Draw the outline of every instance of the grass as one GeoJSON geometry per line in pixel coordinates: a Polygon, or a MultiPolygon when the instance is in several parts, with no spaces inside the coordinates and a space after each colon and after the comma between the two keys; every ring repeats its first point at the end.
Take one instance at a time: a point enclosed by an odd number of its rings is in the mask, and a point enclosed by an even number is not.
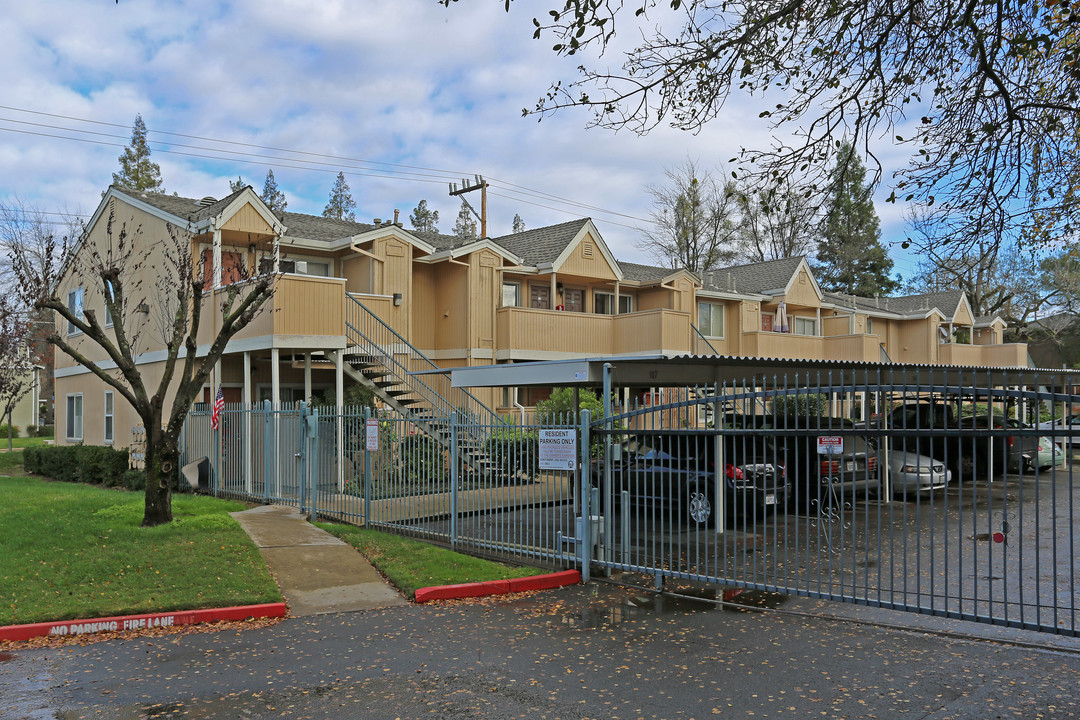
{"type": "Polygon", "coordinates": [[[411,597],[417,589],[432,586],[514,578],[535,575],[543,571],[532,567],[513,567],[459,553],[413,539],[347,525],[328,523],[317,523],[319,527],[348,542],[368,558],[371,563],[402,591],[411,597]]]}
{"type": "MultiPolygon", "coordinates": [[[[53,438],[49,437],[13,437],[11,443],[13,449],[20,449],[28,447],[42,447],[53,442],[53,438]]],[[[6,435],[0,435],[0,450],[6,451],[8,447],[8,440],[6,435]]]]}
{"type": "MultiPolygon", "coordinates": [[[[154,528],[139,528],[143,512],[143,494],[25,477],[0,477],[0,621],[1,625],[281,601],[281,596],[255,545],[228,512],[245,509],[240,503],[199,496],[173,496],[174,523],[154,528]]],[[[0,453],[0,463],[11,459],[0,453]]]]}

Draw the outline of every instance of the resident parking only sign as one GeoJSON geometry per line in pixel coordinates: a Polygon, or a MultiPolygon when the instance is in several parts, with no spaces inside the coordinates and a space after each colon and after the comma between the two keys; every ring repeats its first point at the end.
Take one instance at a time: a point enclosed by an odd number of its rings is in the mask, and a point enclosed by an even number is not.
{"type": "Polygon", "coordinates": [[[817,441],[817,452],[821,455],[838,455],[843,453],[843,440],[842,436],[818,436],[817,441]]]}
{"type": "Polygon", "coordinates": [[[540,429],[539,434],[539,468],[543,470],[572,470],[576,467],[577,457],[577,445],[576,430],[572,428],[566,429],[540,429]]]}

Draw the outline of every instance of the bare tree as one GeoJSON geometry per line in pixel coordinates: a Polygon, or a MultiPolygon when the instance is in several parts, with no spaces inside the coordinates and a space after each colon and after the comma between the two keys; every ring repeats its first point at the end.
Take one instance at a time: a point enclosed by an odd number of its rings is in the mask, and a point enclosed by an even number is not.
{"type": "Polygon", "coordinates": [[[744,179],[732,191],[736,201],[739,223],[737,242],[737,252],[740,259],[747,262],[758,262],[810,254],[816,246],[818,238],[818,210],[808,191],[785,182],[777,188],[755,189],[744,179]]]}
{"type": "Polygon", "coordinates": [[[273,275],[260,269],[257,257],[249,265],[239,262],[229,268],[231,284],[204,297],[204,266],[193,258],[191,232],[169,225],[161,236],[147,237],[139,225],[119,223],[111,210],[102,236],[96,239],[84,234],[79,242],[47,240],[43,265],[35,265],[16,247],[13,258],[19,297],[31,307],[54,312],[70,331],[50,333],[47,340],[119,393],[134,408],[146,430],[146,485],[143,526],[154,526],[172,521],[171,494],[179,459],[179,437],[187,414],[230,339],[253,320],[273,293],[273,275]],[[157,330],[163,337],[165,355],[156,387],[141,371],[137,359],[147,340],[145,333],[157,330]],[[103,298],[106,317],[100,318],[80,301],[71,305],[58,295],[66,279],[75,277],[103,298]],[[206,355],[198,356],[198,334],[208,312],[214,330],[206,355]],[[166,320],[153,325],[142,310],[152,304],[166,309],[166,320]],[[88,345],[105,353],[108,362],[91,359],[88,345]]]}
{"type": "Polygon", "coordinates": [[[667,181],[664,185],[651,186],[646,189],[653,199],[652,226],[640,230],[643,238],[637,247],[652,254],[659,263],[674,268],[683,268],[698,273],[708,272],[722,266],[733,259],[736,234],[735,199],[730,187],[717,181],[712,173],[699,167],[693,160],[687,159],[684,163],[665,170],[667,181]]]}
{"type": "Polygon", "coordinates": [[[1077,6],[1069,2],[949,2],[942,0],[637,0],[555,0],[536,9],[534,38],[554,35],[553,52],[575,58],[580,75],[574,82],[555,82],[528,113],[544,115],[569,107],[592,112],[591,125],[644,133],[663,123],[693,132],[719,116],[731,96],[745,93],[767,108],[759,116],[783,137],[770,148],[744,148],[744,169],[776,180],[807,170],[823,180],[844,136],[874,165],[876,182],[882,171],[875,148],[894,141],[910,147],[910,163],[896,172],[893,197],[935,206],[960,221],[959,232],[946,239],[955,246],[979,241],[987,224],[1002,220],[1021,235],[1036,224],[1045,238],[1071,237],[1078,220],[1075,167],[1080,130],[1080,46],[1076,41],[1077,6]],[[599,68],[588,57],[616,51],[615,37],[638,39],[621,51],[621,63],[605,59],[599,68]]]}
{"type": "MultiPolygon", "coordinates": [[[[40,268],[44,263],[49,241],[55,236],[77,237],[82,231],[81,214],[64,210],[56,212],[48,212],[15,197],[6,202],[0,201],[0,252],[6,260],[17,256],[35,268],[40,268]],[[12,251],[19,250],[17,254],[12,251]]],[[[0,284],[7,289],[14,280],[14,270],[9,262],[3,262],[0,266],[0,284]]]]}
{"type": "Polygon", "coordinates": [[[7,418],[8,450],[12,450],[12,414],[15,407],[33,387],[34,379],[34,364],[31,357],[29,343],[31,325],[23,313],[19,312],[8,296],[0,297],[0,417],[7,418]]]}

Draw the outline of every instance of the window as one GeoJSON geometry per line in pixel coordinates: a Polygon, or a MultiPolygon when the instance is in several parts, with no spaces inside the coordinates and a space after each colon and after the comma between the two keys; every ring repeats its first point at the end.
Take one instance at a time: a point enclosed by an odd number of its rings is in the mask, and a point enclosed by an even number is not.
{"type": "MultiPolygon", "coordinates": [[[[105,326],[110,328],[113,324],[113,318],[107,304],[105,306],[105,326]]],[[[112,295],[112,284],[110,280],[105,280],[108,292],[112,295]]],[[[104,297],[103,302],[104,304],[104,297]]]]}
{"type": "Polygon", "coordinates": [[[79,394],[71,394],[66,396],[66,438],[70,441],[81,441],[83,438],[83,396],[80,392],[79,394]]]}
{"type": "MultiPolygon", "coordinates": [[[[70,312],[78,318],[83,320],[83,289],[81,286],[68,292],[68,301],[67,305],[70,312]]],[[[81,333],[80,329],[69,323],[67,334],[72,335],[81,333]]]]}
{"type": "Polygon", "coordinates": [[[105,391],[104,398],[104,444],[112,444],[114,440],[114,395],[113,391],[105,391]]]}
{"type": "Polygon", "coordinates": [[[865,326],[866,330],[866,334],[874,334],[873,319],[867,316],[865,326]]]}
{"type": "Polygon", "coordinates": [[[699,303],[698,322],[698,329],[704,336],[721,338],[724,337],[724,305],[720,303],[703,302],[699,303]]]}
{"type": "Polygon", "coordinates": [[[520,305],[520,299],[521,287],[519,283],[509,282],[502,283],[502,307],[516,307],[520,305]]]}
{"type": "MultiPolygon", "coordinates": [[[[601,292],[594,292],[594,313],[599,314],[613,314],[615,293],[601,292]]],[[[619,314],[624,314],[633,312],[633,297],[620,293],[619,298],[619,314]]]]}
{"type": "Polygon", "coordinates": [[[816,319],[797,317],[794,320],[794,333],[800,335],[817,336],[816,325],[816,319]]]}

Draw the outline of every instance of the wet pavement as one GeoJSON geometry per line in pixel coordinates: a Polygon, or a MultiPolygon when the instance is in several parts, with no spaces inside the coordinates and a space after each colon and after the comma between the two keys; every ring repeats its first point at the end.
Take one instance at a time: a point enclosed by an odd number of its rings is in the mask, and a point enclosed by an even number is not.
{"type": "Polygon", "coordinates": [[[287,619],[276,626],[251,630],[115,640],[59,649],[9,650],[0,662],[0,718],[420,718],[703,718],[707,717],[984,718],[1068,717],[1080,713],[1080,642],[986,627],[998,637],[972,640],[941,633],[954,632],[932,617],[933,628],[907,630],[887,625],[913,616],[887,612],[839,621],[820,614],[846,606],[764,593],[742,593],[729,608],[691,595],[716,596],[714,588],[672,584],[679,597],[658,596],[644,588],[597,583],[534,594],[428,606],[415,605],[287,619]],[[1039,648],[1026,643],[1031,636],[1044,641],[1039,648]]]}

